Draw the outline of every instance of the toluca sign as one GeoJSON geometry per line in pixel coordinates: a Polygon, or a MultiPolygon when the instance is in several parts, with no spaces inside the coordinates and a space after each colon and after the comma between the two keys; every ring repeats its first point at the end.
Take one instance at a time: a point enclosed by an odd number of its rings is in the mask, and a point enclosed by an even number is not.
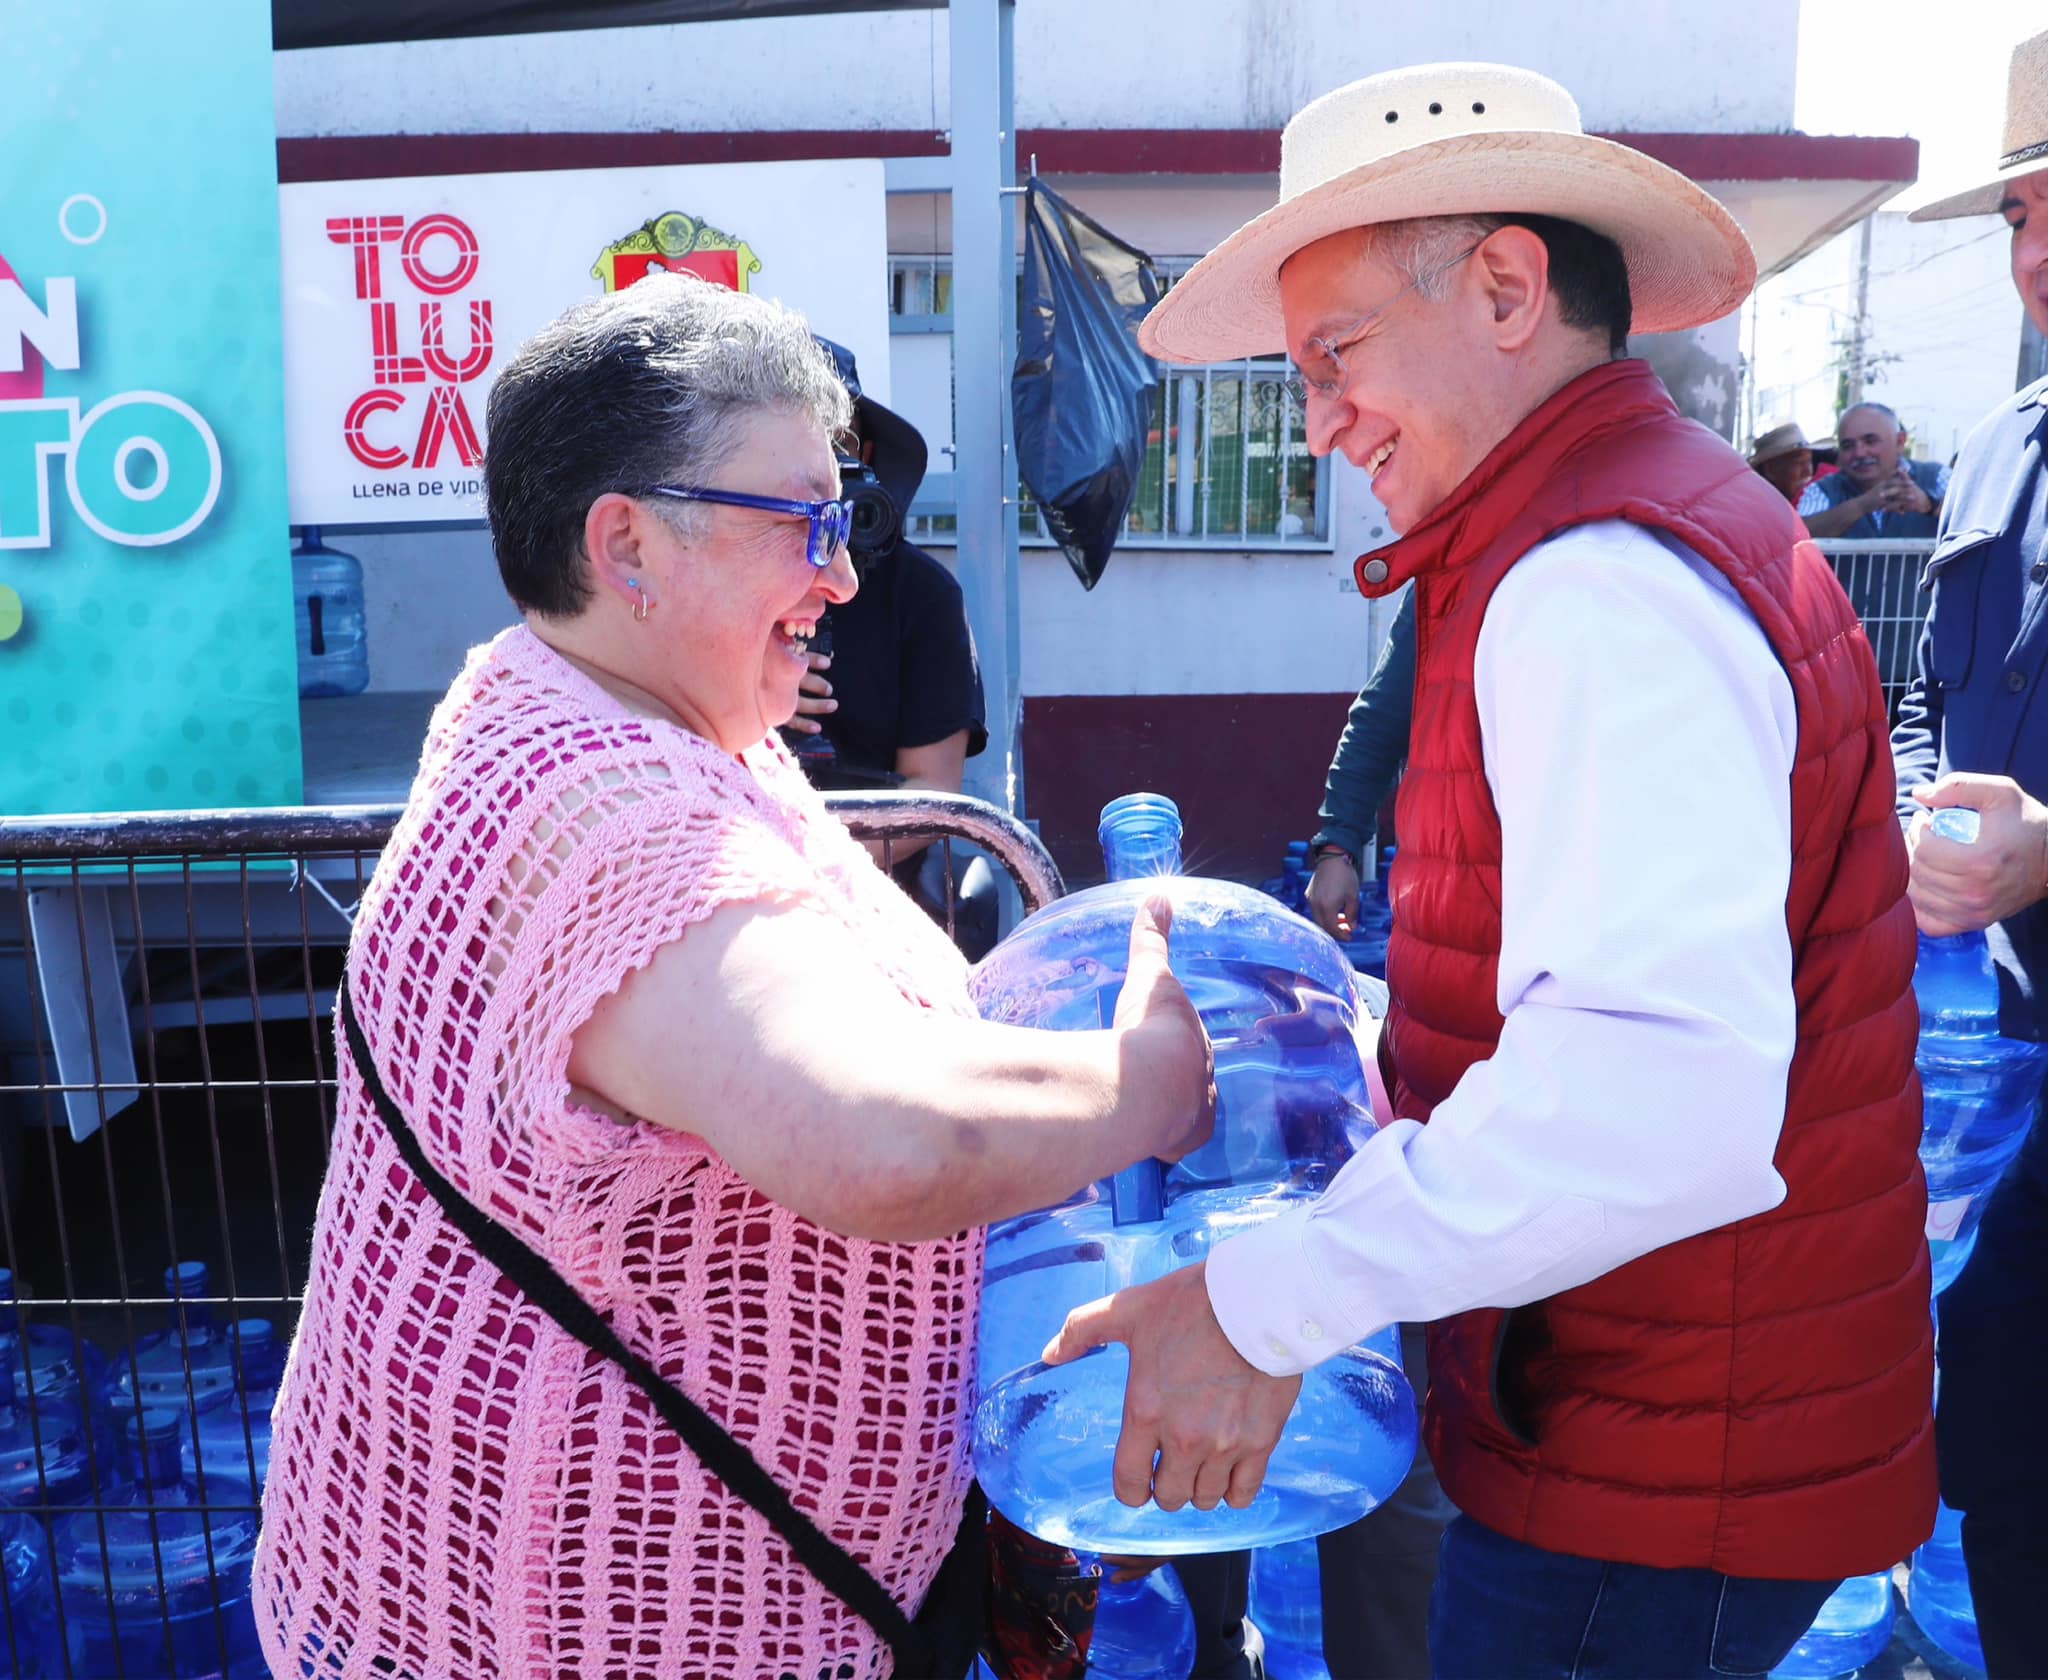
{"type": "Polygon", "coordinates": [[[289,185],[282,189],[288,448],[292,522],[311,525],[478,520],[489,389],[503,363],[524,340],[577,300],[629,285],[664,269],[786,301],[879,372],[884,401],[888,363],[887,258],[882,165],[875,159],[489,175],[289,185]]]}

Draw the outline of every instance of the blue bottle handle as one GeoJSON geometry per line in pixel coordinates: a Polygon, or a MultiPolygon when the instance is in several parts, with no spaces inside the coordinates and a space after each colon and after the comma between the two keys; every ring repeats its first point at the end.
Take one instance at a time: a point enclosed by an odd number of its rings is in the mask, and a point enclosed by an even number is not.
{"type": "MultiPolygon", "coordinates": [[[[1156,1221],[1163,1213],[1163,1190],[1164,1164],[1154,1157],[1146,1157],[1114,1174],[1111,1180],[1111,1205],[1113,1224],[1118,1227],[1156,1221]]],[[[1099,1018],[1104,1029],[1113,1026],[1115,1009],[1123,987],[1121,980],[1099,995],[1099,1018]]]]}

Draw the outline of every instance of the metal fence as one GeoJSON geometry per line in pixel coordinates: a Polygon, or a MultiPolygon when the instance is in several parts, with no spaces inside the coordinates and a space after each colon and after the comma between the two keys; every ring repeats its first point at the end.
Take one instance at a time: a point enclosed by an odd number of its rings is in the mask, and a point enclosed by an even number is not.
{"type": "Polygon", "coordinates": [[[1928,605],[1928,594],[1919,586],[1933,539],[1854,540],[1824,539],[1817,544],[1828,557],[1864,627],[1874,651],[1890,715],[1896,720],[1899,701],[1911,679],[1920,631],[1928,605]]]}
{"type": "MultiPolygon", "coordinates": [[[[360,809],[0,821],[0,1263],[0,1459],[0,1675],[260,1676],[246,1587],[270,1400],[303,1290],[333,1105],[332,1004],[355,906],[398,812],[360,809]]],[[[1061,894],[1059,871],[1034,835],[997,808],[955,795],[828,795],[828,804],[892,869],[916,849],[933,911],[957,938],[974,855],[1006,870],[1026,911],[1061,894]]]]}

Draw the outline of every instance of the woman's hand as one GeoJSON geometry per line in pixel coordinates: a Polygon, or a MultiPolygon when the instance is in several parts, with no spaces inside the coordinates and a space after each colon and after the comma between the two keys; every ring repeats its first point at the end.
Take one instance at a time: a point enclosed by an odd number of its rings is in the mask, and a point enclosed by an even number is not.
{"type": "Polygon", "coordinates": [[[1153,1147],[1145,1152],[1164,1160],[1176,1160],[1207,1141],[1213,1126],[1216,1097],[1212,1048],[1195,1009],[1169,967],[1169,936],[1174,916],[1170,901],[1163,895],[1146,900],[1134,920],[1127,977],[1115,1009],[1113,1026],[1123,1032],[1122,1079],[1128,1091],[1145,1093],[1155,1126],[1153,1147]]]}
{"type": "Polygon", "coordinates": [[[815,718],[836,712],[838,705],[831,683],[821,673],[831,668],[831,655],[813,652],[807,655],[809,668],[800,680],[796,712],[787,727],[802,733],[818,734],[822,727],[815,718]]]}

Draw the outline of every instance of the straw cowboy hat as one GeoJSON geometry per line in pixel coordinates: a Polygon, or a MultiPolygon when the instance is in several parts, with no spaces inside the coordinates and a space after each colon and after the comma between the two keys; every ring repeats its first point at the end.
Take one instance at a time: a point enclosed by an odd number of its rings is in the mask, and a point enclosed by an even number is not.
{"type": "Polygon", "coordinates": [[[1909,221],[1921,222],[1997,213],[2003,200],[2003,184],[2017,177],[2048,169],[2048,32],[2020,43],[2013,51],[2010,65],[2005,125],[1998,173],[1986,184],[1921,207],[1908,214],[1909,221]]]}
{"type": "Polygon", "coordinates": [[[1288,257],[1325,236],[1367,224],[1426,216],[1489,213],[1543,214],[1575,221],[1617,242],[1628,264],[1635,332],[1667,331],[1704,324],[1736,310],[1754,285],[1757,264],[1747,239],[1724,207],[1687,178],[1633,149],[1584,134],[1576,102],[1559,84],[1525,69],[1481,63],[1444,63],[1392,71],[1352,83],[1308,104],[1283,131],[1280,204],[1240,228],[1173,285],[1141,326],[1140,341],[1149,353],[1170,361],[1209,363],[1284,349],[1278,273],[1288,257]]]}
{"type": "Polygon", "coordinates": [[[1761,465],[1773,459],[1802,450],[1811,451],[1814,447],[1795,421],[1771,429],[1758,437],[1748,460],[1753,467],[1761,465]]]}

